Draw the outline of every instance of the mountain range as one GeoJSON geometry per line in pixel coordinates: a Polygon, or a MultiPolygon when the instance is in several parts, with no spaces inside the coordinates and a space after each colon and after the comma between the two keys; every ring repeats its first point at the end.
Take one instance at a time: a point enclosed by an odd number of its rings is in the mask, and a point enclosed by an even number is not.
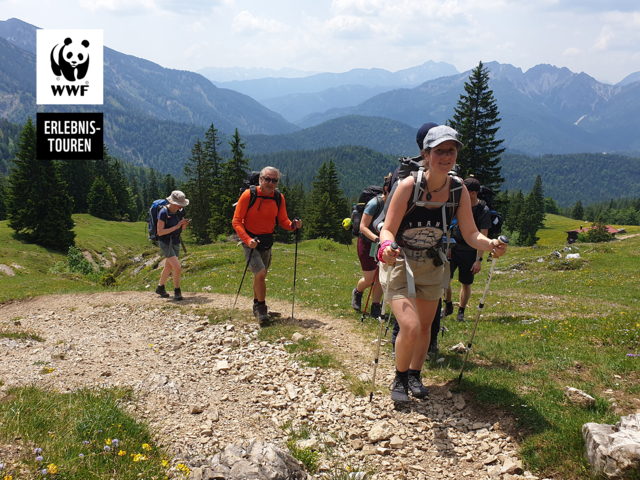
{"type": "MultiPolygon", "coordinates": [[[[293,78],[267,78],[217,83],[249,92],[255,91],[261,102],[241,92],[217,86],[198,73],[170,69],[105,47],[105,103],[97,109],[105,112],[105,140],[112,151],[123,159],[169,172],[179,172],[195,141],[212,123],[220,132],[224,151],[227,136],[237,128],[247,144],[247,152],[255,155],[283,150],[307,150],[351,144],[363,146],[398,156],[415,154],[415,131],[424,122],[444,123],[451,118],[470,72],[458,73],[451,64],[430,62],[395,73],[380,69],[356,69],[338,74],[289,71],[281,72],[293,78]]],[[[640,71],[615,85],[602,84],[588,75],[549,65],[539,65],[524,72],[512,65],[489,62],[490,82],[502,119],[498,133],[509,152],[530,154],[593,152],[622,152],[633,155],[640,151],[640,71]]],[[[83,107],[35,107],[35,27],[16,18],[0,22],[0,115],[18,124],[39,111],[89,110],[83,107]]],[[[279,73],[266,70],[244,71],[245,76],[279,73]]],[[[232,69],[224,74],[242,75],[242,70],[232,69]]]]}

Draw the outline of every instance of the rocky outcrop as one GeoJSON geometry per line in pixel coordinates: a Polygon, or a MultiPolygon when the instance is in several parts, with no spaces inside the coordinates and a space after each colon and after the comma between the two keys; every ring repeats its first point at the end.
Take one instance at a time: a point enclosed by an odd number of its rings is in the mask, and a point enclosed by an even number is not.
{"type": "Polygon", "coordinates": [[[630,473],[640,471],[640,414],[634,414],[622,418],[616,425],[588,423],[583,426],[583,437],[586,445],[588,462],[592,465],[595,474],[602,474],[611,479],[620,479],[629,478],[630,473]]]}

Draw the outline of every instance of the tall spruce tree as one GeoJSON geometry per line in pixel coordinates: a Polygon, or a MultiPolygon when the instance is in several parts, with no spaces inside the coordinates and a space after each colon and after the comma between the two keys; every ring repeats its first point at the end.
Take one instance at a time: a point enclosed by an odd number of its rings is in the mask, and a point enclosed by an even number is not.
{"type": "Polygon", "coordinates": [[[220,215],[212,214],[211,218],[210,229],[221,228],[228,232],[232,231],[231,222],[233,218],[234,210],[233,204],[237,202],[239,190],[242,183],[246,177],[249,166],[249,159],[243,156],[246,143],[242,141],[237,129],[229,142],[232,156],[222,167],[222,172],[223,183],[221,187],[220,208],[220,215]]]}
{"type": "Polygon", "coordinates": [[[95,180],[88,195],[87,200],[89,207],[89,214],[98,218],[106,220],[116,220],[116,212],[115,207],[117,200],[110,186],[102,176],[98,176],[95,180]]]}
{"type": "Polygon", "coordinates": [[[192,148],[190,157],[186,162],[183,168],[183,172],[187,180],[184,187],[186,196],[190,199],[189,215],[192,220],[188,230],[198,244],[210,243],[211,239],[208,232],[211,208],[212,196],[212,170],[211,165],[204,151],[200,139],[198,139],[192,148]]]}
{"type": "Polygon", "coordinates": [[[538,230],[544,226],[545,213],[544,198],[541,176],[538,175],[530,192],[525,199],[521,214],[521,219],[518,225],[518,245],[530,246],[534,245],[539,239],[537,235],[538,230]]]}
{"type": "Polygon", "coordinates": [[[328,238],[341,243],[350,244],[352,239],[351,233],[342,227],[342,220],[349,215],[349,209],[346,197],[340,186],[337,169],[334,162],[330,160],[322,164],[313,180],[313,188],[310,194],[309,204],[307,208],[307,219],[306,238],[328,238]]]}
{"type": "Polygon", "coordinates": [[[224,190],[222,181],[223,165],[222,157],[220,156],[219,149],[221,142],[218,135],[218,131],[212,123],[205,135],[205,139],[203,143],[203,152],[211,169],[210,184],[210,195],[207,207],[209,210],[209,219],[207,228],[207,232],[210,238],[214,241],[220,235],[230,231],[231,227],[226,222],[224,210],[224,205],[218,200],[224,198],[224,190]]]}
{"type": "Polygon", "coordinates": [[[132,196],[132,200],[135,206],[135,214],[134,218],[139,220],[142,213],[146,211],[144,200],[143,193],[138,184],[137,178],[135,176],[131,179],[130,186],[132,196]]]}
{"type": "Polygon", "coordinates": [[[571,218],[574,219],[579,220],[583,220],[584,216],[584,210],[582,205],[581,200],[578,200],[574,206],[571,212],[571,218]]]}
{"type": "Polygon", "coordinates": [[[62,160],[60,163],[61,179],[68,185],[70,195],[74,202],[74,213],[88,213],[87,196],[94,180],[94,168],[95,162],[88,160],[62,160]]]}
{"type": "Polygon", "coordinates": [[[8,187],[6,178],[0,171],[0,221],[7,219],[6,208],[6,199],[7,191],[8,187]]]}
{"type": "Polygon", "coordinates": [[[489,89],[489,72],[481,62],[472,72],[464,87],[466,94],[460,96],[453,118],[448,124],[457,131],[464,146],[458,154],[457,162],[461,169],[460,173],[465,178],[472,174],[483,185],[497,191],[505,180],[500,174],[501,168],[499,164],[501,155],[505,149],[500,147],[504,140],[496,140],[496,134],[499,129],[497,125],[500,120],[497,103],[493,95],[493,91],[489,89]]]}
{"type": "Polygon", "coordinates": [[[149,184],[148,188],[149,200],[149,207],[152,202],[158,199],[163,198],[167,197],[162,197],[161,192],[158,185],[158,180],[156,172],[152,167],[149,173],[149,184]]]}
{"type": "Polygon", "coordinates": [[[169,197],[173,191],[178,190],[178,187],[176,179],[170,174],[166,174],[164,177],[163,181],[164,189],[164,195],[165,197],[169,197]]]}
{"type": "Polygon", "coordinates": [[[75,233],[73,231],[74,224],[72,219],[73,201],[69,195],[66,183],[61,179],[57,161],[36,160],[36,130],[32,120],[29,116],[21,134],[16,155],[9,179],[7,202],[8,226],[28,241],[55,250],[64,251],[74,244],[75,233]]]}
{"type": "Polygon", "coordinates": [[[507,215],[505,217],[504,226],[506,230],[512,233],[517,232],[521,219],[521,215],[524,204],[524,197],[523,193],[520,188],[519,191],[511,196],[509,203],[509,207],[507,215]]]}

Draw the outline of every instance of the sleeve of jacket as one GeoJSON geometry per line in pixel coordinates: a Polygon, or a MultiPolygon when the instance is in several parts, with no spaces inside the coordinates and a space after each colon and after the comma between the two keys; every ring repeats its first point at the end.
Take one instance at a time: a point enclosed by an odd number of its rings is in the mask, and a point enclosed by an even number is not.
{"type": "Polygon", "coordinates": [[[278,214],[278,222],[281,227],[287,230],[294,230],[293,223],[289,220],[288,215],[286,209],[286,204],[285,199],[283,194],[281,197],[281,205],[278,214]]]}

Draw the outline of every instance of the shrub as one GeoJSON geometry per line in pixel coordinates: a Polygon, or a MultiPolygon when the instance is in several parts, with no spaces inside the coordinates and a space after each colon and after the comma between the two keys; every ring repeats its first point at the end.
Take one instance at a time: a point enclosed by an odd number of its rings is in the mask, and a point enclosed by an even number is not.
{"type": "Polygon", "coordinates": [[[83,256],[81,251],[75,247],[71,246],[68,251],[67,258],[68,267],[70,271],[80,273],[84,275],[88,275],[95,272],[94,267],[83,256]]]}
{"type": "Polygon", "coordinates": [[[336,251],[339,244],[335,242],[332,240],[325,238],[320,238],[316,240],[316,245],[319,251],[333,252],[336,251]]]}

